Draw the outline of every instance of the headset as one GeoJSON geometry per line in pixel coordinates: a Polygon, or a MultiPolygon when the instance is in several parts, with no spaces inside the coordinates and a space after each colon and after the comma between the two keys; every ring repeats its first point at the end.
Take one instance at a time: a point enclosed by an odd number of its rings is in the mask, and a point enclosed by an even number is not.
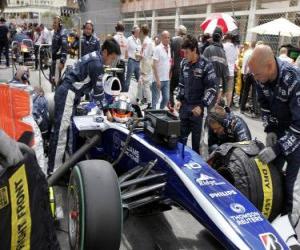
{"type": "Polygon", "coordinates": [[[92,31],[94,34],[94,25],[92,21],[91,20],[87,20],[83,26],[83,29],[85,29],[86,25],[89,24],[92,26],[92,31]]]}

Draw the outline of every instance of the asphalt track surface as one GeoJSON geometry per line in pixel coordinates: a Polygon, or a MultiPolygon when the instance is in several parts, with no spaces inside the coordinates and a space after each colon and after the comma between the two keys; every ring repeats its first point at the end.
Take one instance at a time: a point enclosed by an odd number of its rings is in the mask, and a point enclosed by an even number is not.
{"type": "MultiPolygon", "coordinates": [[[[122,236],[121,250],[154,250],[158,249],[169,250],[190,249],[188,250],[204,249],[209,250],[220,249],[224,249],[204,227],[187,212],[176,207],[175,206],[172,210],[148,216],[130,216],[124,223],[124,228],[122,236]]],[[[60,219],[57,234],[61,245],[61,249],[65,250],[69,249],[67,229],[66,210],[61,215],[62,219],[60,219]]],[[[263,131],[262,123],[258,120],[250,119],[241,115],[246,121],[252,133],[252,137],[264,142],[265,138],[265,134],[263,131]]],[[[66,195],[66,189],[60,187],[56,193],[57,205],[59,207],[65,207],[66,195]]],[[[12,78],[12,68],[4,68],[1,64],[0,71],[0,80],[8,80],[12,78]]],[[[39,82],[38,71],[31,70],[30,78],[32,86],[38,86],[39,82]]],[[[42,75],[41,87],[42,86],[45,92],[50,92],[51,88],[42,75]]],[[[300,229],[298,229],[297,231],[299,236],[300,229]]],[[[135,83],[132,83],[133,88],[135,83]]],[[[134,94],[134,91],[130,90],[134,94]]]]}

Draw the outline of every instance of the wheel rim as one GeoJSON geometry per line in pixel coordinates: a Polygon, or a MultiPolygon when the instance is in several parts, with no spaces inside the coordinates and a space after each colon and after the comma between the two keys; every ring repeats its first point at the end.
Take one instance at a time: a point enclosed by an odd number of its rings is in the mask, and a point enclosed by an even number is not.
{"type": "Polygon", "coordinates": [[[69,238],[72,249],[79,249],[80,235],[80,205],[79,200],[78,193],[73,185],[71,185],[69,190],[68,201],[68,220],[69,238]]]}

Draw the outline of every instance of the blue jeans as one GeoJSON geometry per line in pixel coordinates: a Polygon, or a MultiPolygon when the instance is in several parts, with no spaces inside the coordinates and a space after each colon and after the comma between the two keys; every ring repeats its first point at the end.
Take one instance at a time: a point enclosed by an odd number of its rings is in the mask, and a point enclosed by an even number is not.
{"type": "Polygon", "coordinates": [[[156,82],[153,82],[152,85],[152,108],[155,110],[160,97],[160,90],[162,94],[162,99],[160,105],[160,109],[164,109],[166,106],[169,100],[169,98],[170,86],[169,81],[161,81],[161,88],[159,89],[158,90],[156,82]]]}
{"type": "Polygon", "coordinates": [[[134,74],[136,81],[138,81],[140,76],[140,62],[134,60],[130,58],[128,60],[127,71],[125,83],[124,89],[121,91],[125,92],[128,92],[131,78],[132,74],[134,73],[134,74]]]}

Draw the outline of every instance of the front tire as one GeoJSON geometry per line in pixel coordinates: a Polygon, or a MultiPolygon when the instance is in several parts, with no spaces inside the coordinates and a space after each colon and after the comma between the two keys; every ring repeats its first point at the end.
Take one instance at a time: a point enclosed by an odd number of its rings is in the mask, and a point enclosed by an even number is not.
{"type": "Polygon", "coordinates": [[[69,240],[71,249],[86,250],[92,249],[115,250],[119,249],[121,239],[122,223],[122,208],[120,192],[117,175],[110,163],[100,160],[88,160],[78,163],[73,169],[70,178],[68,193],[69,240]]]}

